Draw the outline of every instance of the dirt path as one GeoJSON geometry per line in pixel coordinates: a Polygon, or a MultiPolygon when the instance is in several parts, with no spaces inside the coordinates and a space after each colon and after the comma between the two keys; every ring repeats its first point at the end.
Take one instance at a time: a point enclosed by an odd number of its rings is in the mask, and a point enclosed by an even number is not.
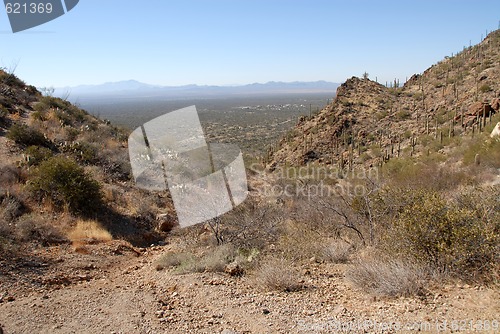
{"type": "Polygon", "coordinates": [[[55,273],[50,271],[43,274],[46,284],[36,288],[27,289],[4,283],[0,286],[0,297],[4,293],[0,309],[0,321],[5,333],[223,333],[330,333],[339,332],[362,333],[397,333],[398,326],[405,324],[416,329],[419,325],[424,332],[437,332],[437,324],[452,330],[452,321],[468,321],[454,324],[463,326],[463,333],[472,332],[470,322],[478,329],[479,321],[499,321],[500,307],[498,291],[477,287],[450,285],[435,291],[431,289],[426,297],[418,298],[382,299],[371,297],[353,289],[343,278],[346,265],[313,264],[302,266],[304,290],[292,293],[280,292],[261,292],[252,282],[251,277],[236,278],[217,273],[202,273],[175,275],[167,271],[156,271],[156,260],[169,246],[146,249],[137,257],[114,243],[99,248],[91,254],[60,255],[65,259],[55,273]]]}

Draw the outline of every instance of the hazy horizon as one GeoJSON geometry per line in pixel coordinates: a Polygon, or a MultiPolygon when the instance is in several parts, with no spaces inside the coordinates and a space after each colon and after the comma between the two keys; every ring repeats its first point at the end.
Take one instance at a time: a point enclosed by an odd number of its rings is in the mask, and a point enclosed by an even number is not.
{"type": "Polygon", "coordinates": [[[154,85],[181,86],[190,84],[227,86],[258,82],[279,81],[283,82],[324,80],[331,82],[342,82],[353,76],[361,76],[365,71],[380,82],[400,80],[425,70],[428,66],[481,40],[487,32],[498,28],[500,2],[491,0],[476,1],[426,0],[416,2],[382,1],[367,1],[347,2],[324,0],[302,1],[226,0],[149,2],[139,9],[137,2],[107,2],[89,0],[81,2],[70,12],[59,18],[27,31],[14,34],[10,31],[6,10],[0,11],[0,30],[2,34],[2,52],[0,67],[15,70],[15,74],[37,87],[63,87],[133,79],[154,85]]]}

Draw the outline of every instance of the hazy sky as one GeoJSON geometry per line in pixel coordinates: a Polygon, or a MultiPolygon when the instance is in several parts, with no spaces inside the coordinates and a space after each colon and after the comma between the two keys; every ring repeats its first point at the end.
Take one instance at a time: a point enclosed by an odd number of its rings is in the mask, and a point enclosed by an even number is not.
{"type": "Polygon", "coordinates": [[[426,0],[402,1],[262,0],[81,0],[79,4],[67,14],[53,21],[25,32],[12,34],[5,9],[0,8],[0,66],[8,68],[18,63],[16,74],[25,81],[38,87],[49,86],[61,87],[133,79],[148,83],[164,85],[203,84],[226,85],[273,81],[311,81],[322,80],[340,82],[353,75],[360,76],[366,70],[372,79],[378,77],[379,82],[409,76],[422,71],[445,56],[460,50],[466,45],[479,42],[482,34],[498,28],[500,17],[500,1],[426,0]]]}

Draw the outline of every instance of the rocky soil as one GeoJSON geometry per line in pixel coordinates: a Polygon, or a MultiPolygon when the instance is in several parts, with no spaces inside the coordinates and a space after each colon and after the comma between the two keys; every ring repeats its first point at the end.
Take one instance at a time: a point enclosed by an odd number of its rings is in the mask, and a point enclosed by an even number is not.
{"type": "MultiPolygon", "coordinates": [[[[171,249],[170,245],[147,248],[134,248],[121,241],[114,241],[104,244],[87,246],[76,251],[68,245],[35,250],[31,261],[8,261],[1,264],[0,287],[0,320],[4,333],[252,333],[331,333],[335,332],[370,333],[417,332],[419,325],[422,332],[436,332],[441,328],[448,332],[483,332],[484,326],[497,326],[500,312],[500,296],[498,291],[483,287],[458,284],[448,284],[441,288],[429,287],[421,296],[395,299],[367,295],[353,288],[343,276],[349,264],[326,264],[311,262],[296,265],[300,271],[303,288],[295,292],[265,292],[255,284],[251,274],[236,278],[223,273],[198,273],[179,275],[165,270],[159,271],[156,267],[157,258],[171,249]]],[[[491,327],[486,332],[497,332],[491,327]]]]}

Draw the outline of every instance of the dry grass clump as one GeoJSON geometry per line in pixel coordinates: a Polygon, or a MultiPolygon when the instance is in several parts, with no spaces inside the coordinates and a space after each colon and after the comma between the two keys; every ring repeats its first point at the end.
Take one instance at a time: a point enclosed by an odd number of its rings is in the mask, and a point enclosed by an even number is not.
{"type": "Polygon", "coordinates": [[[13,221],[17,218],[22,214],[24,210],[24,206],[21,200],[16,197],[12,195],[4,196],[0,195],[0,220],[4,220],[9,223],[13,221]]]}
{"type": "Polygon", "coordinates": [[[346,276],[348,280],[358,287],[370,293],[395,297],[396,296],[409,296],[419,294],[423,292],[425,284],[425,272],[422,267],[412,262],[400,260],[401,259],[364,258],[366,259],[360,259],[347,271],[346,276]]]}
{"type": "MultiPolygon", "coordinates": [[[[318,219],[312,218],[309,221],[299,222],[292,220],[286,222],[278,243],[278,248],[286,258],[292,261],[302,261],[314,258],[319,261],[335,263],[344,263],[348,262],[351,255],[354,251],[355,247],[339,238],[331,236],[332,232],[335,228],[332,223],[326,224],[317,221],[318,219]]],[[[332,221],[336,218],[332,216],[332,221]]]]}
{"type": "Polygon", "coordinates": [[[159,270],[178,267],[184,264],[193,262],[194,258],[193,254],[188,252],[168,252],[160,257],[157,261],[156,265],[156,269],[159,270]]]}
{"type": "Polygon", "coordinates": [[[301,278],[299,272],[294,268],[292,263],[283,258],[270,258],[260,264],[259,268],[256,270],[254,278],[256,285],[265,290],[273,291],[271,290],[290,292],[299,290],[303,287],[301,283],[301,278]]]}
{"type": "Polygon", "coordinates": [[[327,262],[336,263],[345,263],[349,262],[352,255],[355,249],[353,246],[341,240],[334,240],[330,241],[326,241],[323,245],[322,250],[320,254],[320,259],[327,262]]]}
{"type": "Polygon", "coordinates": [[[78,220],[76,225],[68,234],[68,238],[75,244],[95,243],[111,241],[113,239],[112,235],[97,222],[95,221],[90,221],[78,220]]]}
{"type": "Polygon", "coordinates": [[[229,244],[224,244],[213,249],[200,256],[197,256],[191,252],[170,252],[164,255],[157,261],[156,268],[160,270],[167,268],[174,268],[176,273],[181,274],[196,272],[223,272],[228,264],[232,263],[237,257],[237,252],[233,246],[229,244]]]}

